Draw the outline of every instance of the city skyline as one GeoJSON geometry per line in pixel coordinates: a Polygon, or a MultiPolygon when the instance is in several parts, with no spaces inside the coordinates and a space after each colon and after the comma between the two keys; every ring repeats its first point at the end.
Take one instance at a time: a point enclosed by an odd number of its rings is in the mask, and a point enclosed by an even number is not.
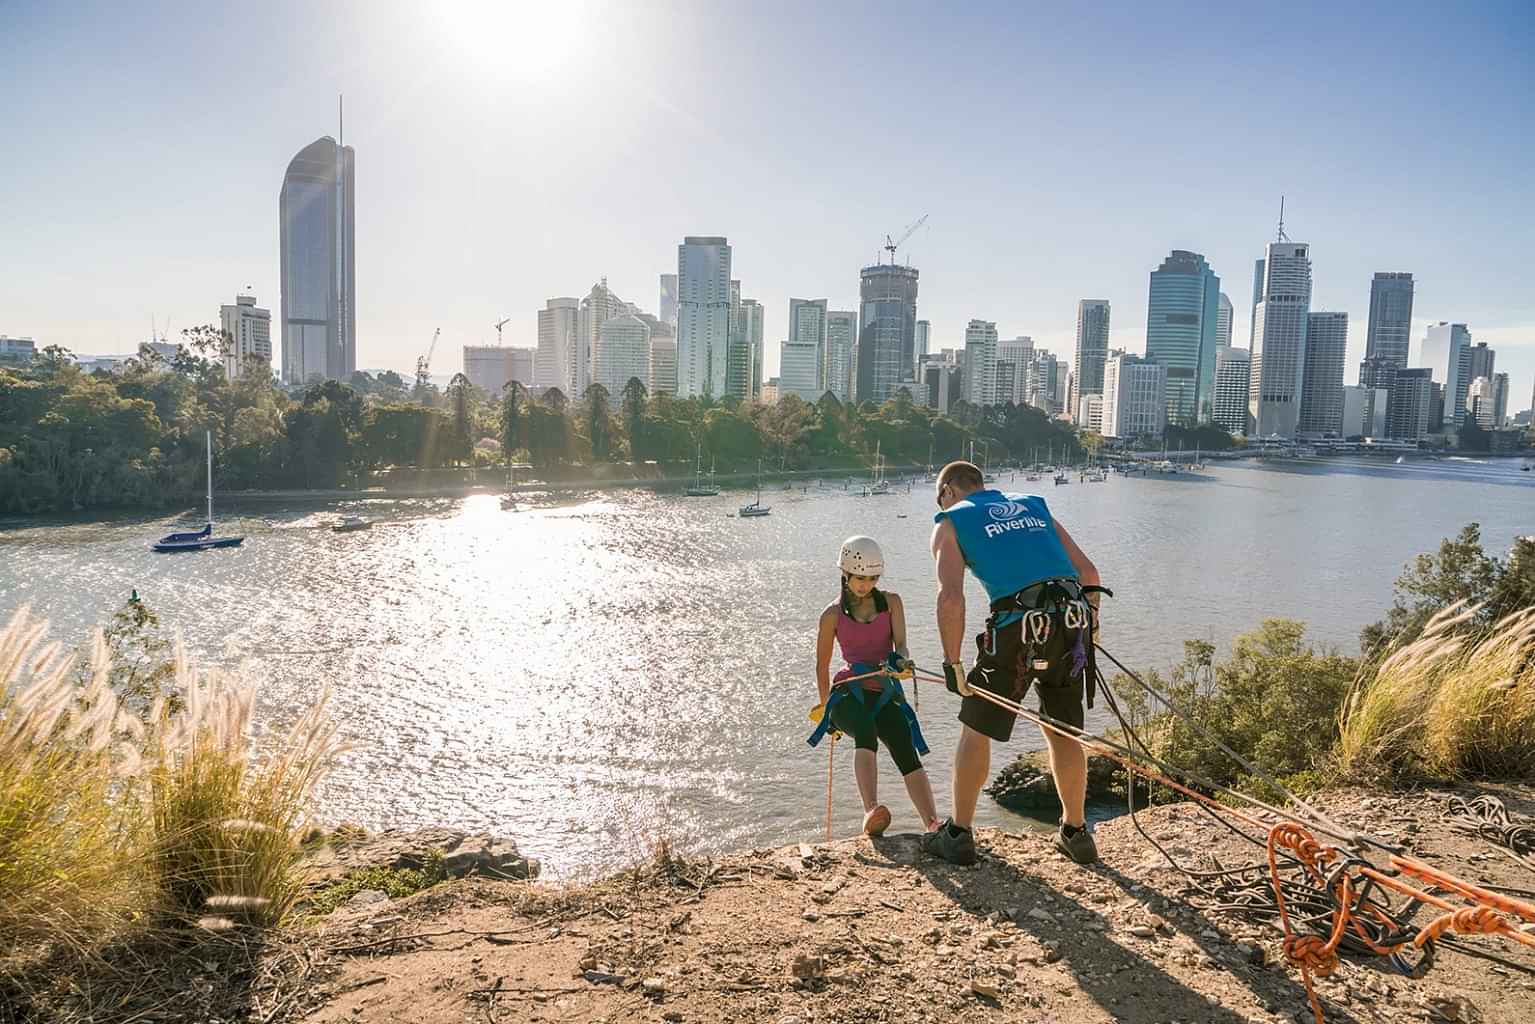
{"type": "Polygon", "coordinates": [[[214,321],[216,306],[247,287],[276,310],[281,293],[271,189],[291,153],[334,128],[336,94],[347,94],[347,142],[362,150],[366,171],[357,194],[357,366],[409,372],[439,326],[443,351],[495,341],[492,324],[508,316],[506,345],[534,347],[535,313],[549,296],[578,294],[601,276],[648,311],[682,235],[716,233],[732,240],[738,276],[767,311],[764,378],[774,375],[788,297],[824,294],[832,308],[856,309],[857,268],[874,262],[881,240],[925,212],[933,216],[899,254],[923,274],[920,316],[932,324],[931,348],[959,347],[967,321],[980,317],[1070,360],[1078,299],[1098,295],[1117,307],[1109,346],[1144,352],[1145,267],[1175,247],[1203,253],[1237,306],[1232,344],[1247,348],[1243,268],[1271,233],[1279,194],[1288,194],[1290,230],[1315,246],[1315,308],[1350,312],[1347,366],[1363,359],[1371,275],[1405,268],[1416,275],[1413,344],[1437,321],[1463,322],[1497,350],[1519,407],[1535,379],[1535,304],[1518,271],[1532,200],[1522,182],[1532,140],[1496,127],[1529,120],[1531,16],[1519,6],[1403,18],[1391,43],[1372,38],[1368,12],[1331,18],[1318,34],[1319,9],[1287,11],[1283,32],[1315,37],[1295,62],[1290,101],[1316,115],[1290,136],[1294,159],[1269,168],[1247,158],[1257,134],[1240,115],[1269,85],[1244,64],[1258,44],[1224,45],[1229,65],[1207,65],[1229,88],[1174,87],[1189,116],[1226,122],[1227,143],[1216,149],[1159,141],[1142,127],[1151,107],[1134,95],[1144,51],[1170,67],[1228,37],[1177,11],[1160,27],[1129,13],[1044,12],[1025,20],[986,6],[940,18],[914,9],[888,25],[806,7],[798,20],[832,33],[856,23],[885,43],[918,34],[937,49],[912,65],[911,137],[922,141],[903,169],[869,178],[854,146],[805,172],[776,131],[826,110],[878,109],[867,57],[804,76],[787,16],[745,10],[705,19],[701,5],[676,4],[663,35],[639,12],[590,5],[483,16],[581,38],[534,55],[502,54],[477,38],[474,5],[431,20],[400,4],[343,4],[328,18],[289,3],[242,13],[246,59],[233,68],[220,57],[218,26],[148,6],[132,16],[100,4],[84,18],[38,4],[10,4],[0,15],[0,55],[17,74],[16,102],[0,115],[0,136],[18,150],[45,146],[63,170],[43,180],[22,161],[0,169],[0,194],[25,197],[6,212],[29,257],[0,281],[1,332],[94,354],[132,353],[153,316],[181,328],[214,321]],[[1007,111],[1024,127],[1017,141],[998,136],[988,162],[944,155],[999,110],[985,75],[954,76],[939,54],[961,46],[1021,57],[1007,111]],[[733,173],[671,176],[730,135],[703,126],[757,118],[756,152],[730,141],[733,173]],[[674,58],[706,45],[734,49],[749,38],[762,65],[736,82],[674,58]],[[1475,76],[1416,76],[1398,57],[1411,44],[1478,54],[1475,76]],[[620,137],[575,147],[524,149],[609,106],[620,137]],[[1052,53],[1051,41],[1085,31],[1114,41],[1091,76],[1052,53]],[[166,123],[204,141],[195,179],[163,173],[166,123]],[[122,60],[146,41],[145,23],[185,59],[167,65],[122,60]],[[635,169],[631,154],[663,137],[676,142],[667,169],[635,169]],[[1382,123],[1371,98],[1383,87],[1415,117],[1382,123]],[[814,237],[785,227],[808,200],[825,208],[814,237]],[[1103,157],[1089,175],[1061,156],[1090,140],[1103,157]],[[278,90],[258,70],[275,63],[292,69],[278,90]],[[110,174],[93,153],[113,152],[110,174]]]}

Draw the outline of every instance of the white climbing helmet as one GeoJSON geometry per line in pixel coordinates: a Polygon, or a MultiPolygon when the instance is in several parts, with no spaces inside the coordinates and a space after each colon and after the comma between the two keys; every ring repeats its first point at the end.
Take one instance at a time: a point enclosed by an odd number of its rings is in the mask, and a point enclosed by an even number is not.
{"type": "Polygon", "coordinates": [[[883,574],[884,564],[882,552],[877,542],[871,537],[859,535],[847,538],[842,544],[837,566],[846,574],[864,576],[878,576],[883,574]]]}

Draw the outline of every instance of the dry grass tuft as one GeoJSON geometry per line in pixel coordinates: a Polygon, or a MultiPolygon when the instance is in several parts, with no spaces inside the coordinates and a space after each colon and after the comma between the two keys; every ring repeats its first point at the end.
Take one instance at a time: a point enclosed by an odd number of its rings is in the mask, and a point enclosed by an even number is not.
{"type": "Polygon", "coordinates": [[[1481,639],[1456,630],[1476,615],[1477,608],[1460,603],[1446,608],[1432,618],[1419,638],[1388,657],[1373,674],[1358,679],[1343,707],[1336,756],[1342,771],[1366,779],[1420,776],[1450,780],[1472,777],[1520,777],[1535,773],[1535,607],[1518,611],[1501,620],[1481,639]]]}

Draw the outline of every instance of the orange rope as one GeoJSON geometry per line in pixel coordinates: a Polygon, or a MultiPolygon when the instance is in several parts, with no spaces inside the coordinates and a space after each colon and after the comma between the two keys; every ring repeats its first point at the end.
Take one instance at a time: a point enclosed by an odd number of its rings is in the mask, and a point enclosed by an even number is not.
{"type": "Polygon", "coordinates": [[[828,749],[828,766],[826,800],[826,841],[831,843],[833,836],[833,792],[834,756],[835,745],[839,734],[833,733],[828,749]]]}

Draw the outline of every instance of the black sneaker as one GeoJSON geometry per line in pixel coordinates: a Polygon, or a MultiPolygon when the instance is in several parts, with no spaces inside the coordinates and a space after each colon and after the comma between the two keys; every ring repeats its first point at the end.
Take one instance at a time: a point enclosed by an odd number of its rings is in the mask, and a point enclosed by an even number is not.
{"type": "Polygon", "coordinates": [[[977,859],[976,849],[972,830],[958,827],[950,817],[935,831],[926,833],[923,838],[923,846],[926,852],[954,864],[965,865],[974,865],[977,859]]]}
{"type": "Polygon", "coordinates": [[[1053,839],[1053,845],[1075,863],[1085,865],[1098,861],[1098,852],[1089,826],[1080,828],[1062,823],[1053,839]]]}

